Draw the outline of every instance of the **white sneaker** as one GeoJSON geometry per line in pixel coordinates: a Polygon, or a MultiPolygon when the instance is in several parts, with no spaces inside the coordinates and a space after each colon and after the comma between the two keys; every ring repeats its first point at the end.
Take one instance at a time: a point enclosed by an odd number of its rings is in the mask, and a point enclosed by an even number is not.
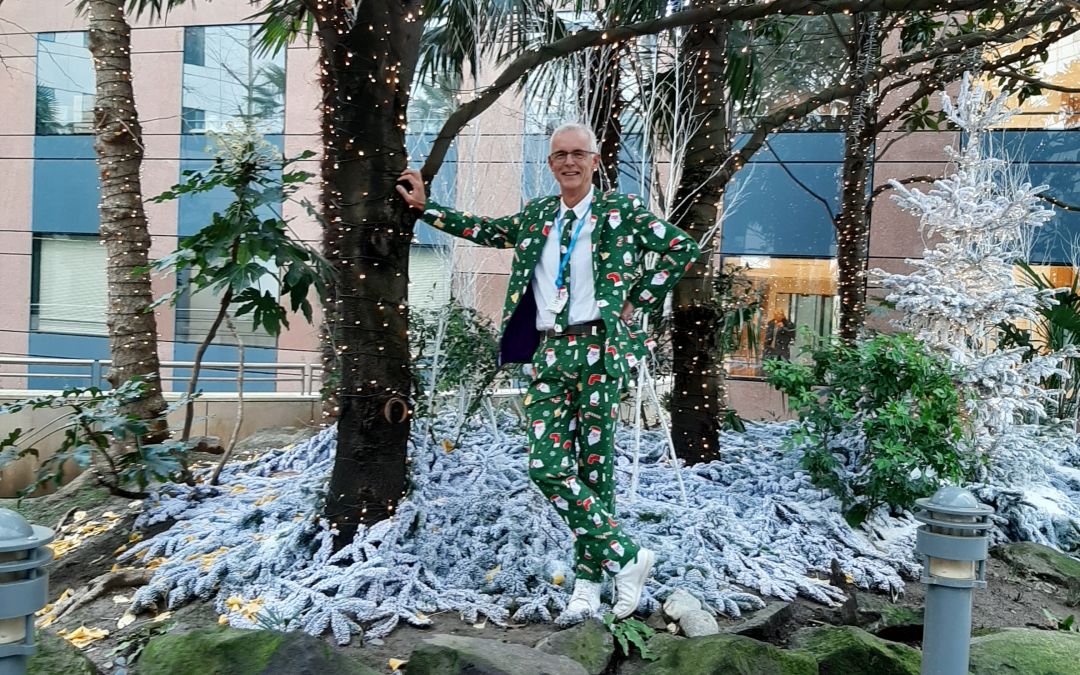
{"type": "Polygon", "coordinates": [[[570,600],[564,610],[564,614],[580,614],[585,617],[595,614],[600,607],[601,603],[600,597],[601,583],[579,578],[575,581],[574,590],[570,600]]]}
{"type": "Polygon", "coordinates": [[[616,618],[620,620],[630,616],[637,608],[645,585],[655,561],[655,554],[651,551],[642,547],[633,561],[617,573],[614,579],[615,591],[617,600],[613,608],[613,612],[616,618]]]}

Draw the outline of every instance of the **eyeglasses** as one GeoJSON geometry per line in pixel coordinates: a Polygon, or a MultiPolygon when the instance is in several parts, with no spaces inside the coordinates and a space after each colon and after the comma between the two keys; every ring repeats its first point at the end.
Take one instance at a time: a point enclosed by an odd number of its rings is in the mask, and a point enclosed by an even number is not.
{"type": "Polygon", "coordinates": [[[568,157],[573,159],[576,162],[582,162],[590,156],[598,153],[592,151],[580,150],[575,150],[570,152],[562,151],[558,151],[553,153],[548,156],[549,161],[556,164],[564,162],[568,157]]]}

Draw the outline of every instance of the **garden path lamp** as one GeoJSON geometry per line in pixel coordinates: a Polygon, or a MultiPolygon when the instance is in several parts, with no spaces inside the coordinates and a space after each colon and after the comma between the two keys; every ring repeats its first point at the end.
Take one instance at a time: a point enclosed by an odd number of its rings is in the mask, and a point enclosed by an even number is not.
{"type": "Polygon", "coordinates": [[[28,657],[34,653],[34,613],[47,603],[48,577],[44,567],[52,558],[52,551],[45,546],[54,539],[54,532],[46,527],[31,525],[17,513],[8,509],[0,509],[0,675],[22,675],[26,673],[28,657]]]}
{"type": "Polygon", "coordinates": [[[985,564],[988,550],[987,533],[993,508],[980,503],[968,490],[952,486],[939,489],[932,497],[917,500],[915,518],[923,523],[917,530],[916,551],[923,560],[922,582],[927,585],[923,636],[922,675],[966,675],[969,671],[969,661],[972,615],[972,589],[985,587],[985,564]]]}

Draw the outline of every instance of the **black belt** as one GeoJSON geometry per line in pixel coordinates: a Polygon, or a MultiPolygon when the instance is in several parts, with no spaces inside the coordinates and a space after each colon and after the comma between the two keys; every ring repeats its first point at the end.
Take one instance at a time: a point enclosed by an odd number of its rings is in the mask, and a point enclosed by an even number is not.
{"type": "Polygon", "coordinates": [[[603,321],[598,319],[584,323],[571,325],[562,330],[561,332],[557,332],[553,329],[548,329],[542,332],[545,338],[553,338],[572,335],[598,335],[604,330],[605,326],[603,321]]]}

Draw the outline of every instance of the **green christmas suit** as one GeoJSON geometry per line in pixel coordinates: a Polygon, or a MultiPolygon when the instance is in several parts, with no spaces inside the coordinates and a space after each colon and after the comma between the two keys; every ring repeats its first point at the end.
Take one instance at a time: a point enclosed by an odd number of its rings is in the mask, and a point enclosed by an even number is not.
{"type": "MultiPolygon", "coordinates": [[[[637,554],[638,547],[614,520],[614,432],[621,386],[654,345],[642,332],[634,330],[619,318],[625,300],[646,311],[661,302],[700,253],[697,244],[681,230],[649,213],[636,196],[594,192],[591,213],[594,223],[591,239],[595,296],[604,328],[594,335],[562,336],[543,339],[532,354],[534,377],[524,401],[529,420],[529,475],[571,529],[575,542],[578,577],[599,581],[605,572],[614,574],[637,554]],[[654,268],[643,270],[643,257],[649,250],[660,255],[654,268]]],[[[452,210],[428,200],[422,220],[441,230],[485,246],[515,249],[502,318],[504,339],[509,337],[508,327],[530,326],[534,340],[535,304],[523,303],[548,234],[554,227],[561,201],[558,195],[531,200],[519,214],[494,219],[452,210]],[[519,308],[534,314],[514,316],[519,308]]]]}

